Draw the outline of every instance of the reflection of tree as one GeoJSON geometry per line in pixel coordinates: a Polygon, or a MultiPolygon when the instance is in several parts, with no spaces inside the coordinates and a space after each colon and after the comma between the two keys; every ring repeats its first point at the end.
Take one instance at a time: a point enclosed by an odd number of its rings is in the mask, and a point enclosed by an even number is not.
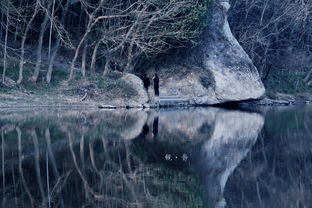
{"type": "MultiPolygon", "coordinates": [[[[33,140],[35,155],[35,165],[36,177],[39,188],[39,189],[41,196],[42,200],[43,198],[44,200],[46,195],[43,188],[43,184],[41,178],[41,169],[39,163],[39,147],[37,134],[35,129],[31,130],[31,135],[33,140]]],[[[46,204],[44,203],[46,202],[42,201],[43,204],[46,204]]]]}
{"type": "Polygon", "coordinates": [[[62,207],[72,206],[77,207],[136,207],[198,207],[201,202],[199,197],[195,179],[186,172],[170,170],[159,164],[147,164],[145,159],[137,154],[141,147],[131,141],[102,136],[98,133],[93,135],[88,131],[79,125],[75,128],[67,123],[57,127],[53,125],[37,125],[33,123],[29,126],[16,127],[18,150],[18,168],[14,167],[14,157],[12,160],[12,170],[1,175],[7,178],[6,184],[14,184],[1,193],[9,199],[18,198],[16,206],[21,205],[34,207],[43,206],[62,207]],[[14,183],[12,177],[6,177],[14,174],[14,183]],[[58,138],[61,134],[65,139],[58,138]]]}
{"type": "Polygon", "coordinates": [[[270,116],[260,137],[252,150],[242,162],[236,170],[234,174],[229,178],[225,194],[230,205],[239,204],[244,207],[310,207],[312,203],[311,195],[312,179],[311,175],[312,165],[312,157],[311,145],[312,143],[310,131],[311,122],[311,112],[307,111],[302,107],[299,112],[293,109],[283,109],[282,113],[279,111],[272,110],[269,115],[270,116]]]}
{"type": "MultiPolygon", "coordinates": [[[[61,190],[61,189],[64,185],[64,183],[66,180],[63,181],[63,179],[60,175],[59,170],[58,172],[57,164],[55,160],[54,154],[52,148],[51,142],[50,129],[48,128],[46,128],[45,133],[45,138],[47,143],[48,157],[48,158],[51,163],[53,170],[53,174],[55,175],[57,183],[56,181],[56,183],[52,190],[51,194],[48,186],[49,195],[48,193],[49,198],[49,203],[51,200],[51,195],[53,199],[54,197],[52,196],[59,195],[61,190]],[[62,184],[62,180],[63,182],[62,184]]],[[[61,195],[60,198],[61,207],[64,207],[64,203],[63,198],[61,195]]],[[[63,177],[66,179],[69,175],[69,173],[68,173],[63,177]]],[[[47,178],[47,183],[49,180],[49,178],[47,178]]],[[[48,169],[48,166],[47,167],[48,169]]]]}
{"type": "MultiPolygon", "coordinates": [[[[1,155],[2,161],[1,159],[2,167],[2,187],[4,190],[5,192],[5,179],[4,164],[5,157],[4,154],[4,144],[5,146],[4,139],[4,130],[1,126],[1,144],[2,142],[1,148],[2,152],[1,150],[2,154],[1,155]]],[[[6,198],[2,199],[5,200],[5,199],[6,198]]]]}
{"type": "Polygon", "coordinates": [[[34,200],[29,189],[24,176],[22,165],[22,144],[21,139],[22,133],[19,127],[16,127],[17,134],[18,140],[18,149],[19,155],[18,159],[19,163],[19,171],[20,177],[22,181],[23,186],[30,200],[31,206],[32,207],[34,207],[34,200]]]}
{"type": "MultiPolygon", "coordinates": [[[[76,170],[83,183],[84,189],[89,202],[95,205],[99,202],[105,203],[105,207],[112,207],[116,205],[123,207],[144,207],[149,204],[155,207],[171,207],[175,205],[173,203],[166,205],[169,202],[159,200],[155,194],[155,190],[163,188],[167,186],[166,181],[158,180],[156,173],[161,174],[159,169],[154,169],[150,166],[146,167],[142,160],[132,152],[130,142],[125,141],[109,141],[104,138],[100,139],[104,150],[96,151],[96,146],[100,145],[94,140],[89,140],[89,145],[83,146],[88,148],[82,151],[90,153],[87,157],[90,161],[85,163],[89,165],[84,170],[79,166],[79,162],[74,149],[74,141],[72,134],[67,130],[71,155],[76,170]],[[104,158],[106,164],[101,168],[97,166],[101,163],[99,158],[104,158]],[[92,183],[92,181],[97,181],[97,183],[92,183]]],[[[173,186],[176,184],[169,184],[173,186]]],[[[180,184],[175,185],[180,186],[180,184]]]]}
{"type": "MultiPolygon", "coordinates": [[[[2,178],[8,178],[3,185],[9,188],[5,189],[1,189],[3,196],[3,206],[5,207],[9,206],[22,207],[37,207],[39,206],[44,207],[48,205],[48,203],[52,201],[62,204],[62,199],[59,201],[60,192],[68,174],[63,176],[59,174],[58,176],[55,171],[57,171],[56,162],[51,161],[47,164],[54,164],[54,170],[55,178],[53,186],[51,186],[51,191],[45,180],[48,179],[47,175],[43,173],[47,171],[48,176],[50,175],[48,171],[42,164],[42,152],[39,142],[42,138],[38,136],[37,130],[33,128],[22,133],[23,131],[20,126],[15,126],[16,134],[8,134],[8,143],[13,136],[17,138],[16,144],[18,153],[17,157],[17,161],[13,160],[2,162],[2,178]],[[22,146],[30,146],[24,141],[31,137],[31,142],[34,150],[31,155],[25,154],[25,150],[22,146]],[[9,162],[10,169],[4,168],[9,162]]],[[[49,129],[46,129],[47,151],[50,155],[49,159],[51,160],[53,153],[50,140],[49,129]]],[[[2,148],[2,155],[5,155],[5,148],[2,148]]],[[[2,139],[2,145],[5,143],[2,139]]],[[[12,133],[10,130],[8,133],[12,133]]],[[[64,208],[64,205],[60,206],[64,208]]]]}

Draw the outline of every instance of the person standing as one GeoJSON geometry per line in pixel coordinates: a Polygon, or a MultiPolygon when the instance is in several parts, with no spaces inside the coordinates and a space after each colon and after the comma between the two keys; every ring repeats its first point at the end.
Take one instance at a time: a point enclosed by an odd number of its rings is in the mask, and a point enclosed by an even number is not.
{"type": "Polygon", "coordinates": [[[148,89],[150,85],[150,81],[146,74],[144,73],[142,77],[143,82],[144,86],[144,87],[148,93],[148,89]]]}
{"type": "Polygon", "coordinates": [[[159,78],[157,73],[156,72],[153,78],[154,88],[155,96],[159,96],[159,78]]]}
{"type": "Polygon", "coordinates": [[[115,61],[114,64],[114,69],[115,71],[119,71],[120,70],[119,63],[115,61]]]}

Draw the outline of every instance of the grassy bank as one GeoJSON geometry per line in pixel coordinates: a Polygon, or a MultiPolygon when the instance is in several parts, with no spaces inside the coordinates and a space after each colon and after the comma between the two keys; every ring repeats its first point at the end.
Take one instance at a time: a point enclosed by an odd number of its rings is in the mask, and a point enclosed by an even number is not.
{"type": "Polygon", "coordinates": [[[292,71],[288,69],[271,69],[270,73],[269,74],[266,79],[263,80],[267,93],[282,93],[289,94],[308,93],[312,93],[312,86],[308,86],[304,79],[309,70],[308,69],[299,71],[298,70],[294,70],[292,71]]]}
{"type": "MultiPolygon", "coordinates": [[[[36,83],[29,81],[32,74],[33,66],[27,65],[24,70],[24,80],[20,85],[16,85],[15,82],[18,78],[18,64],[10,61],[6,76],[6,77],[13,86],[7,87],[0,84],[0,100],[7,105],[55,105],[59,105],[71,103],[79,104],[91,102],[95,104],[96,102],[100,103],[104,103],[113,99],[121,98],[130,99],[137,96],[137,91],[124,80],[123,81],[121,73],[112,73],[107,76],[103,76],[100,74],[87,74],[85,78],[78,74],[69,82],[67,81],[68,77],[68,73],[65,66],[63,67],[56,67],[53,73],[53,75],[50,85],[45,82],[45,75],[47,71],[47,66],[43,67],[40,73],[39,79],[36,83]]],[[[0,75],[3,69],[0,65],[0,75]]]]}

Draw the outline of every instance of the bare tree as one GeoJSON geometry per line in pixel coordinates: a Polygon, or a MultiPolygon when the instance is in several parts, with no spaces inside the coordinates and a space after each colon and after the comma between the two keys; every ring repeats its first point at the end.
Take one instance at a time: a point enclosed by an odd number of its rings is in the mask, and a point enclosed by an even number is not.
{"type": "Polygon", "coordinates": [[[7,1],[6,5],[1,5],[4,6],[5,6],[6,21],[5,26],[5,38],[4,45],[3,62],[3,66],[2,79],[2,83],[5,84],[5,80],[7,67],[7,50],[8,40],[9,30],[10,18],[10,14],[9,9],[10,11],[11,2],[9,1],[7,1]]]}
{"type": "Polygon", "coordinates": [[[32,25],[35,18],[40,10],[39,9],[39,0],[37,0],[34,7],[33,13],[31,17],[26,26],[25,30],[22,35],[21,48],[20,56],[19,71],[19,76],[17,82],[17,84],[21,84],[21,83],[23,80],[23,73],[25,61],[25,43],[28,36],[28,33],[31,28],[32,25]]]}
{"type": "Polygon", "coordinates": [[[49,20],[49,11],[52,5],[52,2],[48,1],[47,5],[47,9],[43,3],[46,3],[44,2],[40,2],[40,6],[41,6],[44,12],[44,18],[41,24],[40,29],[40,33],[39,33],[37,49],[36,54],[36,63],[33,74],[30,81],[37,82],[41,66],[42,58],[42,54],[43,40],[45,32],[47,28],[47,24],[49,20]]]}
{"type": "Polygon", "coordinates": [[[292,59],[290,64],[293,65],[289,68],[297,69],[301,68],[301,60],[296,61],[295,52],[299,51],[306,56],[311,56],[312,48],[312,32],[311,30],[312,26],[311,22],[312,16],[312,2],[305,0],[276,0],[272,1],[266,0],[231,0],[232,7],[229,19],[233,32],[241,44],[250,56],[258,68],[264,79],[271,69],[276,68],[281,68],[282,62],[288,61],[283,58],[290,54],[288,57],[292,59]]]}
{"type": "Polygon", "coordinates": [[[204,21],[200,21],[204,15],[210,0],[135,0],[131,1],[115,0],[38,0],[20,1],[10,0],[0,2],[2,7],[0,11],[1,19],[1,35],[2,39],[1,44],[4,50],[4,67],[2,79],[4,79],[7,67],[8,47],[19,44],[20,48],[15,49],[15,58],[19,58],[19,64],[17,84],[21,84],[24,78],[24,69],[26,62],[32,62],[32,53],[27,53],[27,49],[36,45],[33,73],[30,80],[34,82],[38,81],[40,71],[42,67],[43,52],[47,46],[48,67],[45,79],[47,83],[51,82],[54,63],[58,52],[61,48],[69,54],[66,58],[72,58],[68,81],[74,77],[76,63],[81,61],[81,75],[86,76],[86,69],[90,68],[91,73],[94,73],[98,56],[106,61],[103,74],[109,73],[111,61],[118,62],[121,70],[125,72],[131,72],[141,58],[145,56],[151,57],[175,47],[182,47],[193,42],[194,38],[200,34],[204,21]],[[79,24],[75,19],[79,15],[79,24]],[[89,60],[88,52],[92,52],[89,60]],[[11,37],[15,39],[10,43],[11,37]],[[5,9],[10,6],[10,10],[5,9]],[[91,64],[89,68],[87,63],[91,64]]]}
{"type": "Polygon", "coordinates": [[[101,44],[102,40],[98,40],[95,45],[94,49],[93,50],[91,62],[90,69],[90,71],[94,73],[95,69],[95,66],[97,58],[98,50],[101,44]]]}
{"type": "Polygon", "coordinates": [[[85,0],[81,0],[84,10],[87,15],[88,23],[85,32],[77,46],[71,66],[69,80],[73,78],[75,63],[78,57],[80,49],[86,40],[88,36],[96,37],[96,40],[102,40],[97,42],[91,66],[93,67],[95,62],[97,52],[100,44],[102,45],[100,53],[105,57],[106,61],[104,73],[107,72],[110,60],[116,59],[122,64],[124,71],[129,72],[133,69],[140,57],[162,53],[174,47],[180,47],[192,40],[202,31],[198,24],[195,28],[193,23],[198,23],[199,19],[203,16],[204,12],[201,13],[197,11],[204,8],[206,9],[209,1],[205,1],[195,0],[197,1],[185,0],[171,1],[167,0],[131,1],[125,2],[121,0],[110,1],[104,0],[99,1],[96,5],[92,4],[85,0]],[[191,24],[187,24],[186,19],[190,21],[191,24]]]}
{"type": "MultiPolygon", "coordinates": [[[[68,45],[72,45],[70,43],[70,41],[65,41],[69,39],[68,38],[66,34],[63,33],[67,33],[65,29],[64,29],[61,27],[65,25],[65,22],[68,10],[70,3],[70,1],[68,0],[65,5],[62,12],[62,15],[60,23],[56,22],[58,21],[53,21],[53,19],[51,19],[51,26],[54,27],[57,32],[57,35],[54,48],[52,53],[49,57],[48,67],[48,71],[46,75],[46,82],[49,83],[51,82],[52,75],[53,69],[53,64],[56,57],[58,51],[60,47],[62,42],[67,42],[68,45]]],[[[50,30],[50,35],[52,36],[51,32],[50,30]]]]}

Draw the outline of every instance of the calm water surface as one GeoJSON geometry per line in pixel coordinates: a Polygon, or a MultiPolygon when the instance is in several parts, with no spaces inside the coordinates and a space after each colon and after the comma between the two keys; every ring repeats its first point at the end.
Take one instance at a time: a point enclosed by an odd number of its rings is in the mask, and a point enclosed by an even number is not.
{"type": "Polygon", "coordinates": [[[232,110],[217,108],[204,108],[176,109],[156,111],[130,110],[99,111],[81,110],[44,110],[28,111],[24,110],[0,111],[1,167],[0,179],[1,183],[0,196],[0,207],[92,207],[119,208],[169,208],[274,207],[312,207],[312,106],[299,106],[295,107],[267,108],[255,111],[232,110]]]}

